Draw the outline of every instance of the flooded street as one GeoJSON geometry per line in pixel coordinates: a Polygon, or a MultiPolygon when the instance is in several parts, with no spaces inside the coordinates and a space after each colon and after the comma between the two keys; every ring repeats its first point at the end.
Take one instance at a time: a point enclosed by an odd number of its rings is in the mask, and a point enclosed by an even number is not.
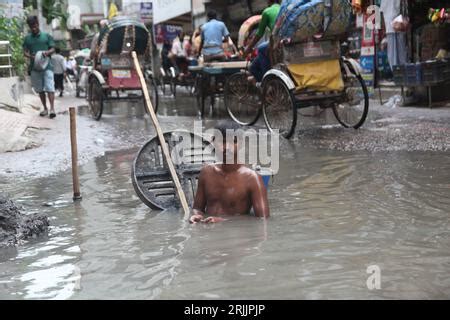
{"type": "MultiPolygon", "coordinates": [[[[447,136],[430,141],[430,149],[420,141],[416,146],[404,145],[401,139],[397,140],[399,147],[381,150],[380,146],[388,140],[389,129],[398,134],[395,126],[380,132],[379,121],[393,117],[372,116],[366,128],[353,135],[341,128],[316,126],[298,134],[292,141],[280,141],[280,171],[269,183],[271,218],[266,221],[250,217],[234,217],[225,222],[212,225],[191,225],[182,219],[182,212],[153,212],[138,199],[130,179],[132,161],[138,149],[153,133],[150,120],[137,108],[137,114],[128,114],[128,110],[107,110],[101,126],[109,126],[109,134],[115,143],[115,148],[83,164],[80,169],[80,180],[83,199],[78,203],[72,203],[72,177],[69,169],[44,177],[33,178],[0,176],[0,189],[6,192],[28,212],[45,212],[50,218],[50,235],[0,252],[0,299],[448,299],[450,295],[450,154],[447,136]],[[369,290],[366,282],[369,276],[366,269],[374,264],[381,270],[381,290],[369,290]],[[339,148],[335,140],[339,134],[353,142],[354,148],[339,148]],[[379,132],[379,139],[371,139],[379,132]]],[[[165,131],[181,128],[190,129],[196,117],[193,98],[181,97],[181,104],[167,97],[159,120],[165,131]]],[[[448,133],[448,125],[433,119],[429,123],[448,133]]],[[[80,119],[86,113],[80,109],[80,119]]]]}

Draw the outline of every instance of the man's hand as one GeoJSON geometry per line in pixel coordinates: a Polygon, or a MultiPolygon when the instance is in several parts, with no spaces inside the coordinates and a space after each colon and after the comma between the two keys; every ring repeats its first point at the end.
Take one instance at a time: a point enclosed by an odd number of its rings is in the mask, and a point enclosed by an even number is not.
{"type": "Polygon", "coordinates": [[[195,214],[191,216],[189,220],[190,223],[194,223],[201,222],[203,220],[203,216],[199,214],[195,214]]]}
{"type": "Polygon", "coordinates": [[[213,217],[211,216],[205,219],[201,220],[202,223],[216,223],[225,221],[226,219],[218,217],[213,217]]]}
{"type": "Polygon", "coordinates": [[[249,46],[246,48],[245,49],[243,55],[246,59],[251,53],[252,52],[252,48],[249,46]]]}

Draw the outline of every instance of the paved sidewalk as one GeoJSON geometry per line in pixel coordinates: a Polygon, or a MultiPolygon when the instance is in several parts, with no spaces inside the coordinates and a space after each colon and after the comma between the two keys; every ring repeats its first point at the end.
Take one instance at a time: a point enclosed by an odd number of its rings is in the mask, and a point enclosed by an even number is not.
{"type": "MultiPolygon", "coordinates": [[[[40,142],[35,139],[27,135],[27,131],[31,128],[40,130],[53,129],[57,127],[58,116],[53,120],[46,117],[40,117],[39,112],[42,108],[41,102],[38,95],[31,94],[26,94],[24,97],[24,106],[21,111],[22,113],[11,111],[5,108],[0,108],[0,153],[9,152],[21,151],[39,146],[40,142]]],[[[68,112],[69,106],[76,106],[83,104],[83,100],[68,96],[63,98],[55,97],[55,110],[58,115],[68,112]]]]}
{"type": "Polygon", "coordinates": [[[26,132],[28,128],[45,129],[51,129],[52,125],[52,121],[50,119],[42,118],[37,114],[36,115],[24,114],[0,109],[0,152],[9,152],[25,150],[36,145],[36,144],[33,140],[26,136],[26,132]]]}

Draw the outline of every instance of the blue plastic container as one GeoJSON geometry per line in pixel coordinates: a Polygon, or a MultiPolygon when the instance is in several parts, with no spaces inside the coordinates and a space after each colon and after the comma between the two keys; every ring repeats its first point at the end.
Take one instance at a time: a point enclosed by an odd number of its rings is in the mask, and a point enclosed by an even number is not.
{"type": "Polygon", "coordinates": [[[256,171],[262,178],[266,189],[268,189],[270,180],[273,175],[273,173],[270,169],[266,168],[257,168],[256,171]]]}

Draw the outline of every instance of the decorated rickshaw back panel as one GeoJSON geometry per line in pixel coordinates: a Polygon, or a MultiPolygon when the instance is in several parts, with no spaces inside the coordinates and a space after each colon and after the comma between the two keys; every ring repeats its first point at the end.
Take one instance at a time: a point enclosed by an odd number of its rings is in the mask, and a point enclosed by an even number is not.
{"type": "Polygon", "coordinates": [[[312,41],[296,43],[289,45],[283,46],[283,59],[285,64],[296,64],[307,63],[340,58],[340,45],[339,41],[333,40],[325,40],[323,41],[312,41]]]}
{"type": "Polygon", "coordinates": [[[348,0],[284,0],[281,6],[273,32],[274,38],[281,39],[292,38],[297,41],[301,41],[323,32],[325,28],[324,36],[337,36],[345,33],[351,27],[353,15],[352,7],[348,0]],[[329,24],[326,27],[326,17],[330,18],[329,24]]]}
{"type": "Polygon", "coordinates": [[[113,19],[108,26],[101,31],[98,39],[97,48],[98,52],[102,51],[103,53],[110,54],[119,54],[124,51],[130,52],[135,51],[139,55],[149,54],[151,41],[151,35],[146,26],[137,20],[122,17],[121,18],[113,19]]]}
{"type": "Polygon", "coordinates": [[[128,70],[126,69],[109,69],[107,79],[108,84],[111,89],[142,89],[137,72],[133,69],[128,70]]]}

